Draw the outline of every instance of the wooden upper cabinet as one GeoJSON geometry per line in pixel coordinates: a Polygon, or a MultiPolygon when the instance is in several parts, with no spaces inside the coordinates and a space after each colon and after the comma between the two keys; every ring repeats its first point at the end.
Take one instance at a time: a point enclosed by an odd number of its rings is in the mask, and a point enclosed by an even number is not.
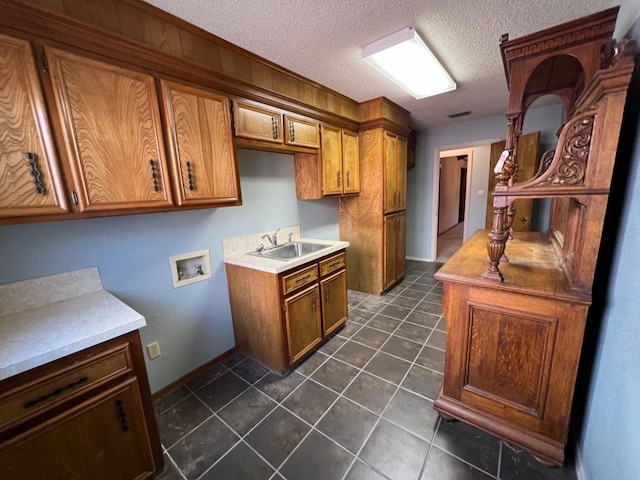
{"type": "Polygon", "coordinates": [[[240,204],[239,181],[232,137],[229,104],[226,97],[197,88],[162,80],[163,105],[167,120],[166,125],[170,148],[169,153],[174,174],[173,179],[178,205],[203,205],[240,204]]]}
{"type": "Polygon", "coordinates": [[[285,143],[289,145],[312,148],[320,148],[319,124],[318,123],[284,114],[285,136],[285,143]]]}
{"type": "Polygon", "coordinates": [[[238,137],[281,144],[283,143],[282,122],[281,114],[277,112],[261,107],[246,103],[234,101],[234,119],[235,135],[238,137]]]}
{"type": "Polygon", "coordinates": [[[384,132],[384,209],[385,213],[406,210],[406,183],[407,161],[407,140],[389,132],[384,132]]]}
{"type": "Polygon", "coordinates": [[[339,128],[323,125],[321,141],[322,141],[322,161],[323,191],[324,195],[340,195],[343,191],[342,150],[342,142],[341,131],[339,128]]]}
{"type": "Polygon", "coordinates": [[[153,76],[51,48],[45,48],[66,148],[81,211],[87,212],[150,207],[166,207],[172,205],[162,139],[159,112],[153,76]]]}
{"type": "Polygon", "coordinates": [[[321,130],[323,191],[324,195],[337,195],[359,193],[360,189],[360,172],[359,143],[357,133],[342,130],[336,127],[323,125],[321,130]]]}
{"type": "Polygon", "coordinates": [[[0,217],[59,214],[68,211],[60,176],[57,167],[54,148],[31,46],[28,41],[0,35],[0,117],[0,217]]]}
{"type": "Polygon", "coordinates": [[[360,193],[360,157],[358,133],[342,130],[342,155],[344,178],[344,183],[343,190],[345,194],[360,193]]]}

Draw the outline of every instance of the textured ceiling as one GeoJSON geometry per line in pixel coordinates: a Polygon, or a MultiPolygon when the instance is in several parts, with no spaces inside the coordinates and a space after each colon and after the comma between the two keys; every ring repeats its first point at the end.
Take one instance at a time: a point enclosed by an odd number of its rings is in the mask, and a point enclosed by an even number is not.
{"type": "Polygon", "coordinates": [[[446,115],[468,110],[473,113],[456,121],[503,114],[507,104],[507,90],[498,42],[504,32],[512,39],[621,4],[620,17],[638,14],[638,0],[394,0],[146,0],[154,5],[262,57],[360,102],[374,98],[384,96],[410,111],[415,129],[420,129],[455,122],[446,115]],[[457,90],[437,96],[416,100],[361,60],[361,50],[365,45],[408,26],[414,27],[446,67],[458,85],[457,90]]]}

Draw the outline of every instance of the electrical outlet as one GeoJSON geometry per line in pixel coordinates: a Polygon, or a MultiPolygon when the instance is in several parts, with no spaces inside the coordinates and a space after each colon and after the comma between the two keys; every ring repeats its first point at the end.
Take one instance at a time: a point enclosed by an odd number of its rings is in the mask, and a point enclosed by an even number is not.
{"type": "Polygon", "coordinates": [[[159,343],[155,341],[151,343],[146,346],[149,359],[152,360],[160,356],[161,353],[159,343]]]}

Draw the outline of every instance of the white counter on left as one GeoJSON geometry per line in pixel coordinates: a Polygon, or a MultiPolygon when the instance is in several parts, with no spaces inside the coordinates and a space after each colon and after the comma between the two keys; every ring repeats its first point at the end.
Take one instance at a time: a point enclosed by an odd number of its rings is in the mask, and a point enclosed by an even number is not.
{"type": "Polygon", "coordinates": [[[146,325],[144,317],[104,289],[96,267],[85,269],[0,286],[0,380],[10,377],[140,328],[146,325]]]}

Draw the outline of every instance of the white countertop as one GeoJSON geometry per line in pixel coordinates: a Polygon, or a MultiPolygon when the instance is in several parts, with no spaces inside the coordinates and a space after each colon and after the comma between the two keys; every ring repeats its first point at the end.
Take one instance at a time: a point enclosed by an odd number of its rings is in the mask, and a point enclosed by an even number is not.
{"type": "MultiPolygon", "coordinates": [[[[4,379],[80,351],[147,325],[144,317],[111,294],[103,289],[100,280],[98,289],[48,303],[42,302],[35,306],[32,305],[35,293],[28,290],[34,286],[34,281],[24,281],[0,286],[0,300],[3,300],[2,294],[10,291],[16,304],[15,296],[22,292],[26,298],[24,309],[14,308],[12,312],[0,315],[0,380],[4,379]]],[[[50,276],[59,282],[69,280],[68,274],[50,276]]],[[[35,280],[41,282],[49,277],[35,280]]],[[[86,281],[86,276],[78,280],[86,281]]]]}
{"type": "MultiPolygon", "coordinates": [[[[328,245],[327,248],[302,256],[284,260],[252,255],[248,252],[254,252],[257,245],[264,244],[263,233],[227,239],[223,242],[224,258],[225,263],[231,264],[277,274],[326,256],[349,247],[349,242],[341,241],[305,238],[300,236],[299,226],[281,228],[278,238],[287,238],[289,232],[293,234],[292,241],[328,245]]],[[[285,244],[286,240],[279,243],[285,244]]]]}

